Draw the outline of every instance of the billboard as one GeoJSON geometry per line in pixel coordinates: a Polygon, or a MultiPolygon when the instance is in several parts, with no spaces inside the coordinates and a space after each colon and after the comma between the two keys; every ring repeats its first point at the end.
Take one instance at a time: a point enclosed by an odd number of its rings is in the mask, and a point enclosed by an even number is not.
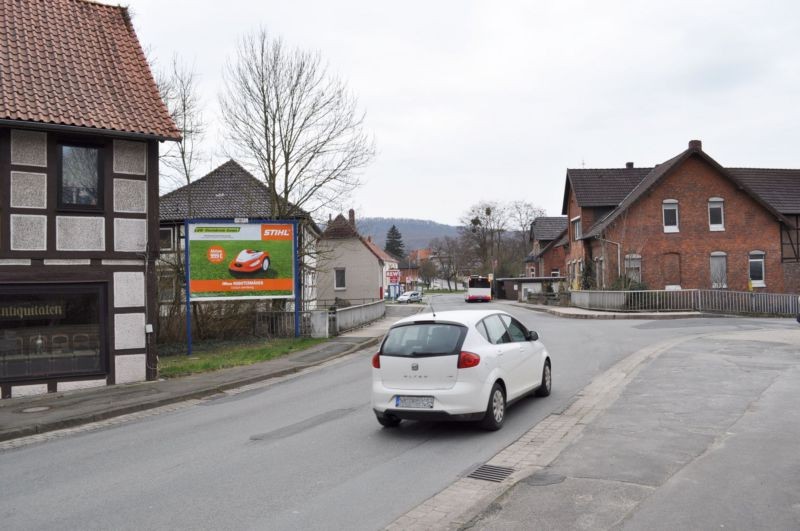
{"type": "Polygon", "coordinates": [[[191,298],[209,300],[295,298],[295,267],[296,261],[295,224],[283,222],[218,223],[189,222],[187,226],[188,241],[189,289],[191,298]]]}

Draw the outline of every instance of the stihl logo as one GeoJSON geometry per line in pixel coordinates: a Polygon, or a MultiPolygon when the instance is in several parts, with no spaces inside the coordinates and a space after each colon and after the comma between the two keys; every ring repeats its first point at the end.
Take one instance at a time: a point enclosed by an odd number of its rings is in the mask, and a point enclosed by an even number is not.
{"type": "Polygon", "coordinates": [[[283,229],[264,229],[263,234],[265,236],[278,236],[289,237],[290,235],[289,230],[283,229]]]}

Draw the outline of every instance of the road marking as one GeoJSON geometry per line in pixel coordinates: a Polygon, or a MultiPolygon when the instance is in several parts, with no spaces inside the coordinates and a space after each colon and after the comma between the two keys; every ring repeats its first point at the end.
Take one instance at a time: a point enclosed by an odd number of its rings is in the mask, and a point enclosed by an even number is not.
{"type": "Polygon", "coordinates": [[[466,477],[462,478],[391,523],[386,529],[391,531],[436,530],[450,530],[462,528],[479,515],[498,497],[522,479],[547,466],[569,445],[576,439],[585,427],[617,400],[624,388],[646,364],[679,344],[705,336],[704,333],[677,338],[646,347],[628,356],[595,378],[577,394],[575,400],[562,412],[551,414],[518,439],[489,460],[487,464],[495,466],[512,468],[516,471],[501,483],[491,483],[466,477]]]}

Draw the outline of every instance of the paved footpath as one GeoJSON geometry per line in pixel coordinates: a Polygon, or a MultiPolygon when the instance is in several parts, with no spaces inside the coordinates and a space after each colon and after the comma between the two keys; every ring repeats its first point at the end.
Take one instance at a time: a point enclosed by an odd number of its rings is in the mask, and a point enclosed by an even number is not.
{"type": "Polygon", "coordinates": [[[497,484],[465,477],[397,520],[388,529],[478,529],[485,530],[576,529],[800,529],[800,407],[800,329],[683,336],[646,348],[618,363],[588,385],[565,411],[550,416],[487,463],[512,469],[511,477],[497,484]]]}

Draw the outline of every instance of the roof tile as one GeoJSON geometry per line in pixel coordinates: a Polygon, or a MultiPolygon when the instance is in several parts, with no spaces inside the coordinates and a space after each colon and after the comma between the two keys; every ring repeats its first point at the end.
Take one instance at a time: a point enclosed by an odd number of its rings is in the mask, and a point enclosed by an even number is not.
{"type": "Polygon", "coordinates": [[[147,61],[131,24],[126,8],[101,4],[87,0],[0,0],[0,119],[38,123],[74,126],[146,135],[175,140],[181,137],[161,98],[147,61]]]}

